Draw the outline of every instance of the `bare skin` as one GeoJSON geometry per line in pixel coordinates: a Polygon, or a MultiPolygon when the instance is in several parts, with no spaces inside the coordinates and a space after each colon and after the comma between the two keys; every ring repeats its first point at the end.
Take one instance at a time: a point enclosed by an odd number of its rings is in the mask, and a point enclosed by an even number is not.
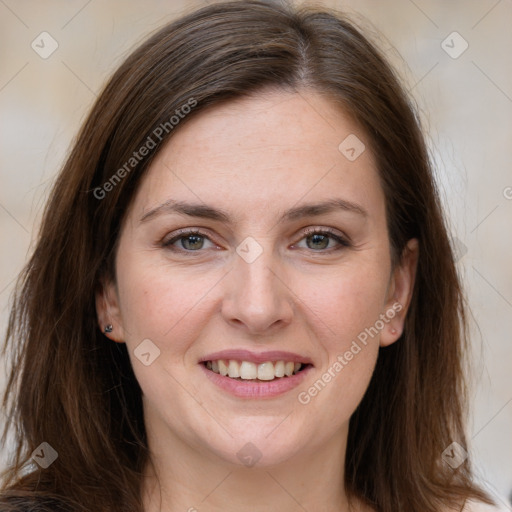
{"type": "Polygon", "coordinates": [[[116,260],[116,283],[107,283],[97,297],[99,325],[113,324],[109,339],[127,344],[136,376],[143,390],[144,414],[153,464],[147,466],[144,499],[145,512],[216,511],[255,511],[370,511],[355,499],[350,507],[342,485],[349,419],[365,394],[380,349],[399,340],[413,287],[419,247],[416,240],[409,241],[401,264],[392,269],[385,213],[385,199],[369,146],[352,162],[337,146],[352,133],[364,143],[365,135],[357,125],[325,97],[307,90],[299,93],[275,91],[213,107],[181,127],[154,160],[131,205],[121,233],[116,260]],[[298,387],[272,398],[239,398],[212,383],[199,361],[208,354],[233,347],[260,353],[269,350],[289,351],[311,359],[313,366],[298,387]],[[171,200],[205,204],[228,213],[229,221],[178,214],[160,206],[171,200]],[[282,214],[291,208],[341,198],[346,206],[322,214],[279,220],[282,214]],[[146,367],[133,352],[147,338],[160,350],[160,356],[146,367]],[[248,263],[236,250],[248,236],[257,241],[250,250],[262,250],[257,259],[248,263]],[[249,446],[256,463],[250,467],[240,456],[240,449],[249,446]],[[204,234],[173,239],[181,228],[196,228],[204,234]],[[378,331],[357,348],[352,344],[372,326],[378,331]],[[315,393],[308,390],[327,373],[328,383],[315,393]],[[306,228],[332,231],[321,236],[304,233],[306,228]]]}

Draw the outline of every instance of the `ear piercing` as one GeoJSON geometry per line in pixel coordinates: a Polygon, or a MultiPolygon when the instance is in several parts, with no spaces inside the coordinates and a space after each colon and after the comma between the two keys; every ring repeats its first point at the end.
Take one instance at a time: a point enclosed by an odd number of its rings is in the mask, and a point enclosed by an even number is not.
{"type": "Polygon", "coordinates": [[[113,327],[112,324],[109,324],[104,327],[104,333],[110,333],[113,331],[113,327]]]}
{"type": "Polygon", "coordinates": [[[393,328],[391,330],[391,334],[395,335],[397,332],[397,330],[393,328]]]}

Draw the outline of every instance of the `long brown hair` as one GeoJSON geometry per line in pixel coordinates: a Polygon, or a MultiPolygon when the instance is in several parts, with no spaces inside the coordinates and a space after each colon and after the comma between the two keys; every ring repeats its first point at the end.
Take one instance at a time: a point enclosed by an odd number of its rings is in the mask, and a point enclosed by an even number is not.
{"type": "Polygon", "coordinates": [[[385,195],[389,237],[396,264],[408,239],[419,238],[420,254],[413,296],[401,340],[381,350],[374,375],[364,398],[351,418],[346,458],[345,489],[383,512],[434,512],[470,497],[491,501],[472,481],[468,459],[455,470],[442,460],[442,452],[454,441],[466,447],[464,424],[466,398],[463,357],[467,342],[464,300],[423,136],[414,110],[397,77],[375,47],[342,14],[330,10],[254,0],[212,4],[163,27],[126,59],[104,88],[82,128],[49,197],[34,252],[20,276],[9,321],[4,352],[13,359],[3,403],[8,418],[3,441],[11,428],[17,442],[12,466],[3,474],[4,511],[35,500],[49,510],[140,512],[142,471],[149,458],[142,410],[141,391],[131,367],[125,344],[111,343],[98,328],[94,297],[102,278],[114,278],[114,255],[125,212],[141,179],[156,154],[173,133],[207,107],[271,87],[292,90],[307,88],[327,95],[361,123],[377,162],[385,195]],[[46,469],[28,465],[32,453],[44,441],[58,452],[58,458],[46,469]],[[145,157],[129,160],[150,138],[154,146],[145,157]],[[179,115],[179,124],[169,121],[179,115]]]}

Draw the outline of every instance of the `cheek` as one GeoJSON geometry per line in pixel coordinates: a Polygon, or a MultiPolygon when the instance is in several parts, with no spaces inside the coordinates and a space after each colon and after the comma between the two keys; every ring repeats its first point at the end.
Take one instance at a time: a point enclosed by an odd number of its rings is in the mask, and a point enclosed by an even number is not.
{"type": "Polygon", "coordinates": [[[145,338],[152,339],[162,351],[166,351],[171,359],[179,356],[199,333],[201,329],[201,313],[207,303],[207,293],[218,280],[213,275],[189,276],[186,271],[178,271],[165,266],[149,266],[142,260],[125,261],[118,266],[119,293],[121,300],[121,309],[123,324],[126,334],[126,343],[133,348],[145,338]]]}
{"type": "Polygon", "coordinates": [[[208,304],[207,292],[219,280],[205,275],[200,278],[188,276],[186,271],[180,272],[165,266],[148,266],[146,261],[124,261],[118,268],[119,294],[121,298],[121,309],[126,343],[134,372],[145,396],[152,402],[167,404],[171,403],[180,404],[180,408],[190,407],[190,393],[195,394],[193,382],[183,386],[189,376],[184,364],[188,351],[200,336],[208,316],[204,309],[208,304]],[[139,355],[150,352],[150,364],[146,366],[139,355]],[[146,343],[144,351],[141,351],[142,343],[146,343]],[[153,343],[148,345],[147,339],[153,343]]]}
{"type": "Polygon", "coordinates": [[[350,268],[341,268],[338,272],[301,279],[298,291],[298,295],[307,307],[305,311],[309,310],[311,319],[319,327],[323,325],[323,339],[327,341],[332,349],[344,349],[349,341],[356,338],[359,334],[374,325],[383,311],[386,297],[387,283],[385,269],[376,270],[363,265],[350,268]]]}
{"type": "Polygon", "coordinates": [[[298,408],[302,414],[298,418],[311,417],[311,421],[306,419],[307,429],[313,438],[322,439],[326,436],[335,434],[340,425],[348,424],[350,418],[363,398],[373,374],[379,351],[379,331],[374,327],[382,310],[382,300],[376,298],[375,287],[371,285],[364,286],[362,282],[353,279],[340,281],[340,286],[326,287],[323,299],[319,298],[313,307],[320,312],[316,322],[318,340],[327,356],[313,379],[297,391],[298,408]],[[324,328],[324,323],[329,329],[324,328]]]}
{"type": "Polygon", "coordinates": [[[378,355],[380,334],[382,323],[379,319],[383,311],[387,285],[385,269],[360,265],[361,267],[342,270],[333,276],[315,279],[315,286],[311,286],[310,280],[305,281],[300,294],[307,306],[304,310],[309,312],[310,321],[315,327],[316,335],[327,355],[315,381],[300,389],[298,396],[299,407],[315,412],[323,418],[322,424],[335,426],[348,420],[362,399],[372,376],[378,355]]]}

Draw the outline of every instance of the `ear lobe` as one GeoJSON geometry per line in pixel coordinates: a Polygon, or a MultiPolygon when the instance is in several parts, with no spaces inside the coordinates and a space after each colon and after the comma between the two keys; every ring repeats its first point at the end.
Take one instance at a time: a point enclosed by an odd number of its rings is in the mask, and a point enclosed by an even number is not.
{"type": "Polygon", "coordinates": [[[390,345],[399,339],[403,332],[405,319],[413,293],[419,254],[419,244],[417,239],[410,239],[402,253],[401,259],[393,271],[389,288],[389,294],[384,313],[389,320],[381,333],[380,341],[380,345],[384,347],[390,345]]]}
{"type": "Polygon", "coordinates": [[[113,341],[121,343],[124,342],[124,332],[122,319],[119,305],[119,301],[115,284],[109,281],[100,283],[95,296],[96,311],[100,330],[104,333],[104,335],[113,341]],[[112,329],[106,329],[108,326],[112,326],[112,329]]]}

